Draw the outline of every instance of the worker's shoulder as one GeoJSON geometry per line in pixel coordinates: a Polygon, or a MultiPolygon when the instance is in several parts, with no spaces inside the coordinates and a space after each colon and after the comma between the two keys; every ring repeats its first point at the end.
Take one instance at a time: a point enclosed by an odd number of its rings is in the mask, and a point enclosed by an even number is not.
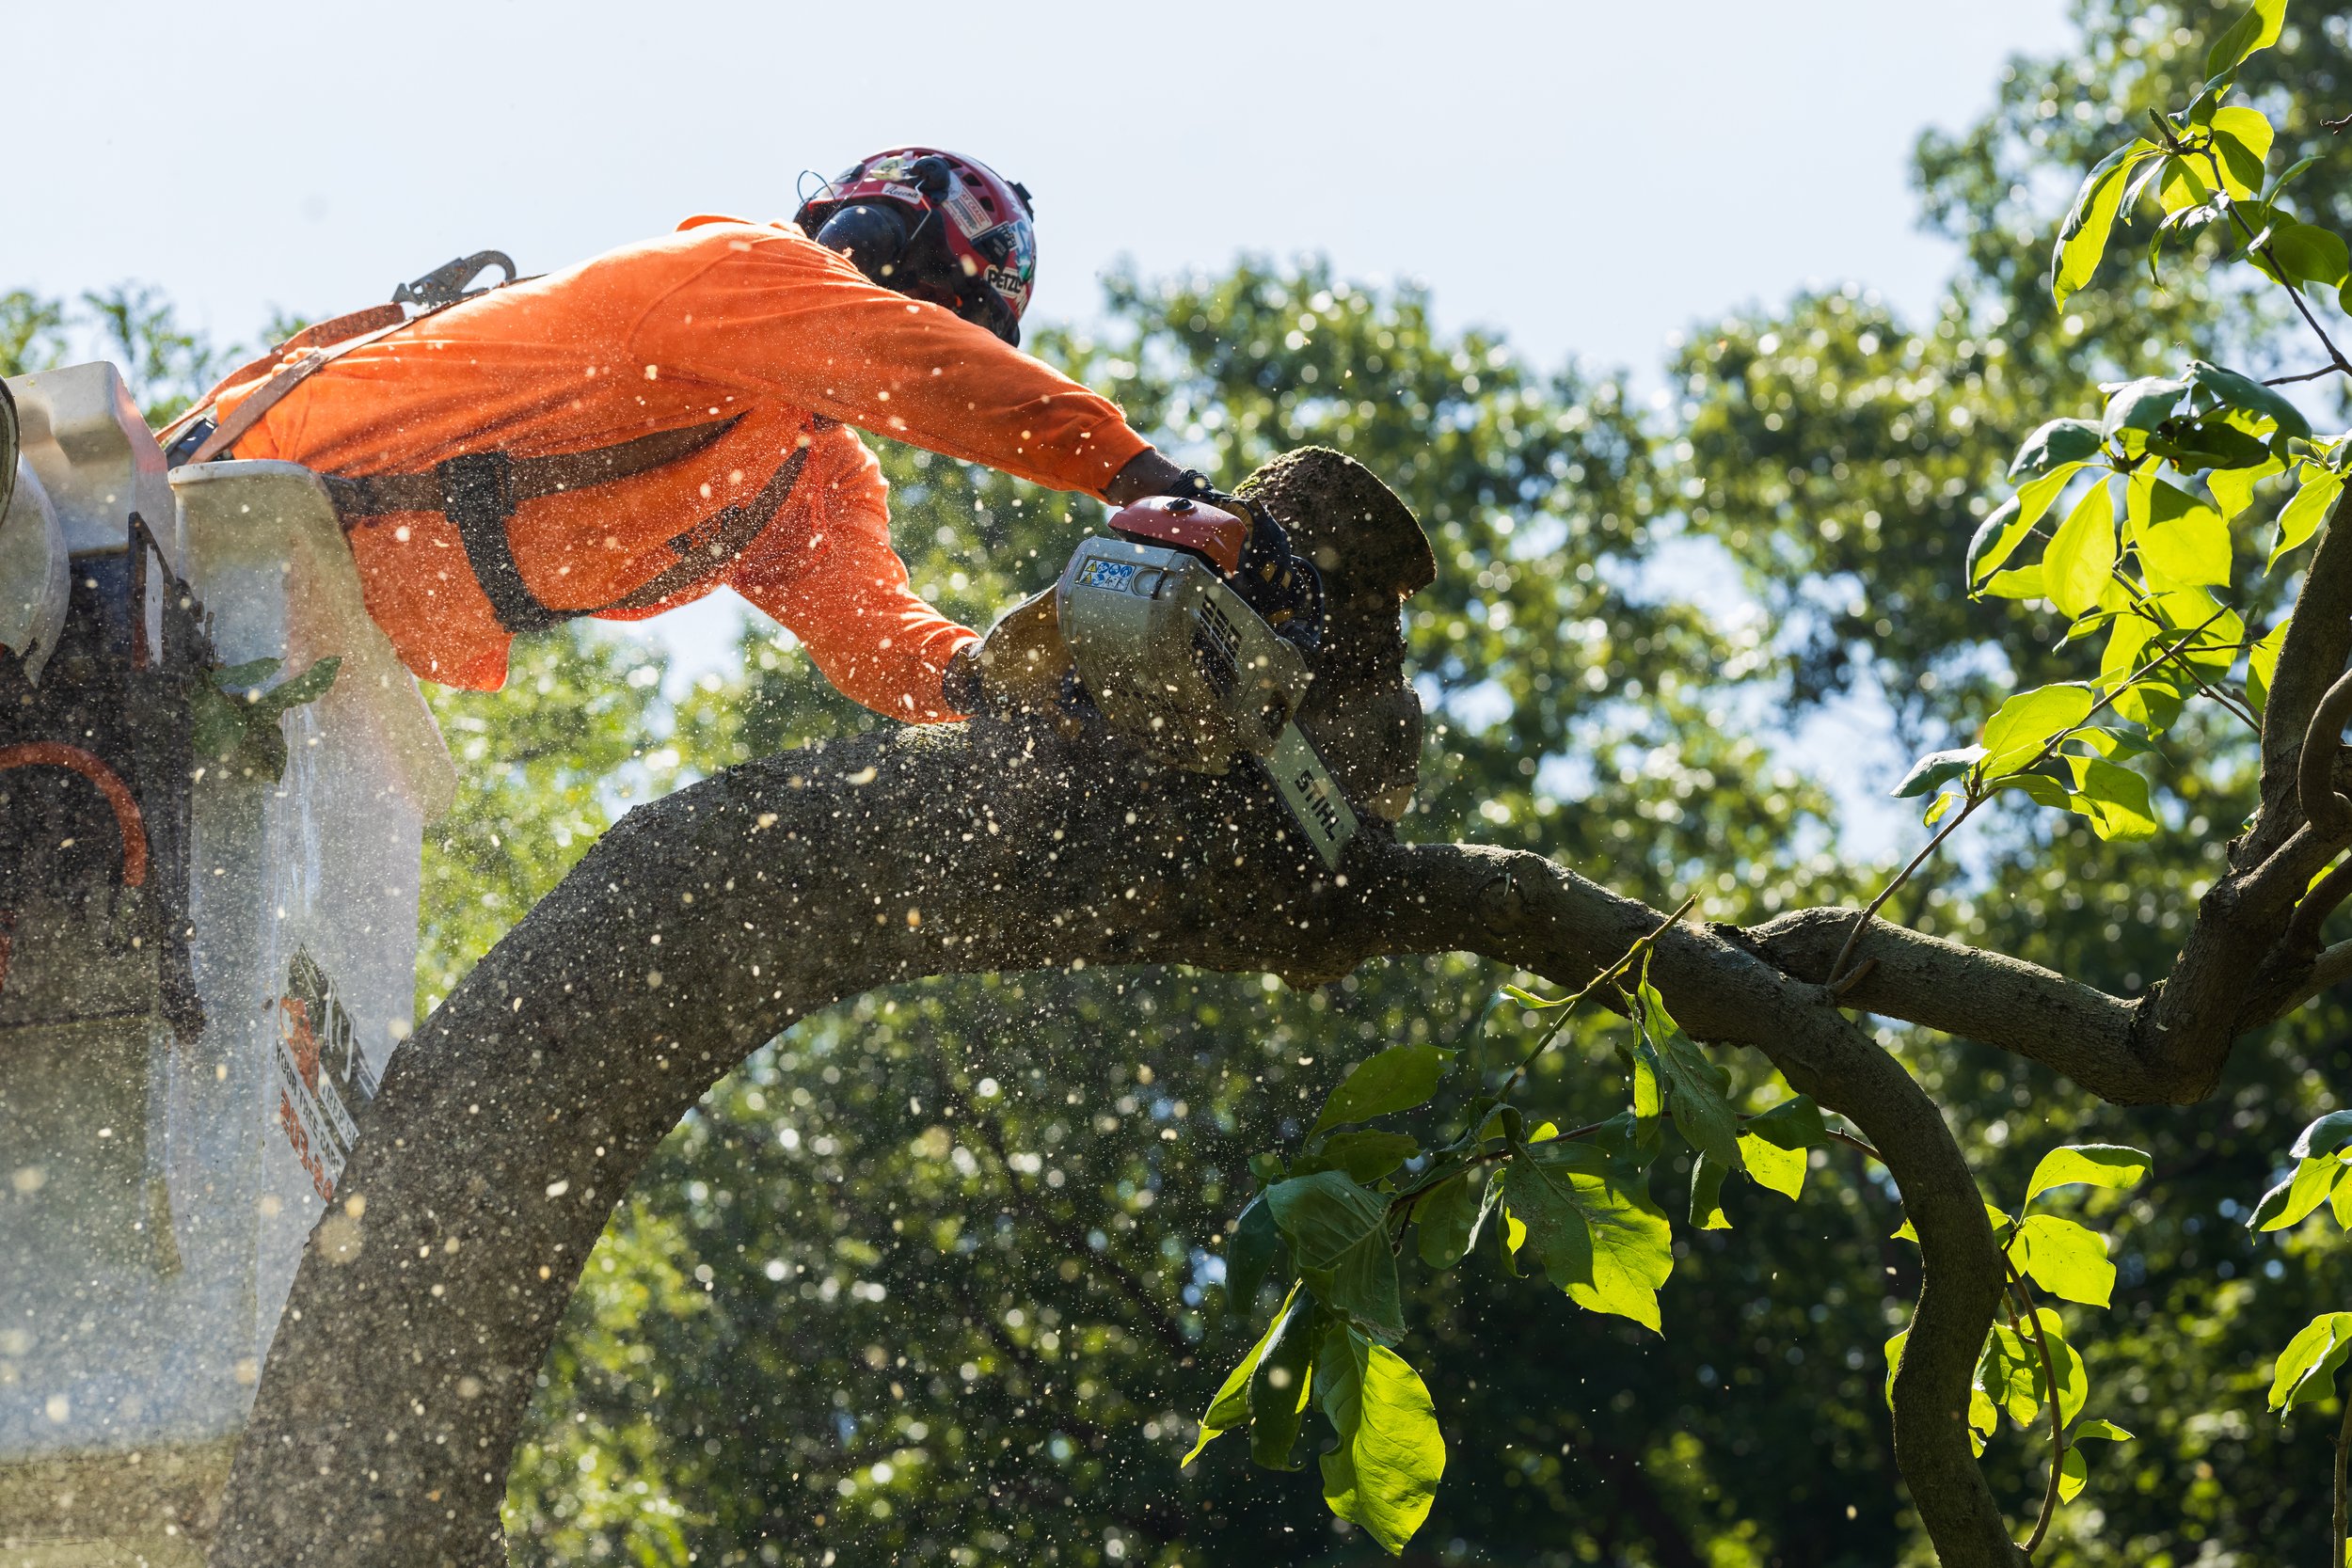
{"type": "Polygon", "coordinates": [[[802,230],[788,221],[763,222],[723,214],[698,214],[682,220],[672,233],[650,244],[674,253],[724,255],[761,251],[816,249],[802,230]]]}
{"type": "Polygon", "coordinates": [[[740,254],[816,250],[798,228],[788,223],[764,223],[723,214],[697,214],[683,221],[675,230],[608,250],[550,281],[560,282],[573,276],[592,279],[686,277],[740,254]]]}

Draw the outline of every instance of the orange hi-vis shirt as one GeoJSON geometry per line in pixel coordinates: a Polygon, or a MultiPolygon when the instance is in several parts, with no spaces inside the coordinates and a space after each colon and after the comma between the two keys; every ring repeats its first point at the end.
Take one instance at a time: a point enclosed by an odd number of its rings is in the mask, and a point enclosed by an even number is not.
{"type": "MultiPolygon", "coordinates": [[[[701,215],[667,235],[471,299],[342,355],[300,384],[233,444],[236,457],[286,460],[347,477],[419,472],[474,451],[501,451],[517,459],[610,447],[652,433],[737,419],[723,436],[688,458],[626,479],[524,500],[508,522],[508,539],[527,586],[556,610],[612,605],[679,560],[670,543],[729,504],[750,501],[797,447],[808,448],[800,478],[773,519],[723,572],[618,619],[640,619],[727,584],[797,635],[835,688],[876,711],[912,722],[951,719],[940,685],[948,657],[976,636],[918,597],[889,539],[886,481],[851,425],[1063,490],[1097,495],[1147,446],[1113,404],[945,309],[879,287],[792,226],[701,215]]],[[[416,674],[445,685],[492,690],[505,682],[510,638],[475,580],[455,525],[437,511],[353,517],[346,528],[370,611],[416,674]]],[[[273,365],[244,372],[213,394],[214,418],[225,419],[265,380],[273,365]]]]}

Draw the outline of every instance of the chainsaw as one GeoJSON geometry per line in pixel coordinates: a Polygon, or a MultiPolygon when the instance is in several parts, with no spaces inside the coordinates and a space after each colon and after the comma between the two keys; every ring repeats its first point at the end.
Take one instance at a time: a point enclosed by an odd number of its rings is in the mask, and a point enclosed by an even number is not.
{"type": "Polygon", "coordinates": [[[1252,523],[1220,508],[1184,498],[1153,498],[1124,508],[1108,519],[1108,532],[1080,542],[1053,592],[1057,616],[1077,681],[1110,727],[1166,766],[1220,776],[1242,755],[1254,758],[1327,867],[1336,868],[1359,821],[1295,719],[1312,674],[1298,643],[1315,644],[1322,620],[1319,591],[1306,612],[1287,610],[1279,631],[1236,590],[1252,523]]]}

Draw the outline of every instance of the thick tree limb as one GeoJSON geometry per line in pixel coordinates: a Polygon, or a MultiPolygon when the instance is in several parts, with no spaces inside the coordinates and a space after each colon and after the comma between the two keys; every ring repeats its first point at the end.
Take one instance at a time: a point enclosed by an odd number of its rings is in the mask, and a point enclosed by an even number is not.
{"type": "MultiPolygon", "coordinates": [[[[1379,954],[1467,949],[1575,984],[1658,925],[1660,914],[1537,857],[1460,846],[1396,847],[1375,821],[1338,879],[1282,830],[1279,805],[1253,771],[1209,780],[1155,768],[1096,731],[1038,721],[881,734],[741,767],[633,812],[490,953],[395,1059],[273,1342],[212,1554],[215,1568],[356,1568],[503,1562],[498,1505],[535,1373],[609,1212],[653,1148],[713,1081],[800,1016],[859,991],[928,974],[1103,963],[1175,962],[1329,979],[1379,954]]],[[[1968,1380],[2001,1290],[2000,1263],[1969,1171],[1933,1103],[1828,994],[1715,931],[1681,924],[1658,939],[1651,975],[1694,1036],[1759,1049],[1797,1085],[1867,1132],[1899,1185],[1922,1243],[1925,1282],[1895,1393],[1897,1454],[1922,1522],[1947,1564],[2010,1568],[2018,1559],[1966,1442],[1968,1380]]],[[[1306,721],[1353,797],[1393,800],[1418,752],[1418,708],[1403,680],[1396,605],[1430,578],[1426,542],[1378,482],[1334,454],[1299,453],[1259,484],[1325,569],[1334,604],[1330,640],[1306,721]]]]}
{"type": "MultiPolygon", "coordinates": [[[[2171,1097],[2133,1048],[2138,1005],[2005,954],[1971,947],[1875,922],[1854,949],[1856,962],[1874,959],[1876,964],[1840,994],[1850,1006],[1977,1040],[1988,1041],[2059,1071],[2100,1098],[2121,1104],[2168,1102],[2171,1097]]],[[[1801,978],[1822,983],[1854,916],[1847,910],[1797,911],[1745,932],[1740,937],[1774,965],[1801,978]]]]}

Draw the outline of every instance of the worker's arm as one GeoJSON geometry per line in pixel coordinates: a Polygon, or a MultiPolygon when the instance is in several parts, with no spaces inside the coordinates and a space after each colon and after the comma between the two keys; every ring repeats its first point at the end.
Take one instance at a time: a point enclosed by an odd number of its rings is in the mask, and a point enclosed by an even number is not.
{"type": "Polygon", "coordinates": [[[887,485],[871,452],[845,431],[818,436],[793,502],[731,568],[728,579],[740,594],[799,636],[826,679],[850,699],[889,717],[910,722],[935,722],[961,718],[943,698],[943,676],[955,652],[977,640],[977,634],[945,616],[915,594],[888,535],[887,485]]]}
{"type": "Polygon", "coordinates": [[[1129,427],[1115,404],[951,312],[871,284],[844,259],[790,230],[730,222],[696,231],[709,247],[711,262],[650,308],[630,340],[629,354],[652,374],[683,373],[746,399],[781,400],[869,431],[1057,488],[1121,500],[1152,491],[1136,487],[1179,472],[1129,427]]]}

